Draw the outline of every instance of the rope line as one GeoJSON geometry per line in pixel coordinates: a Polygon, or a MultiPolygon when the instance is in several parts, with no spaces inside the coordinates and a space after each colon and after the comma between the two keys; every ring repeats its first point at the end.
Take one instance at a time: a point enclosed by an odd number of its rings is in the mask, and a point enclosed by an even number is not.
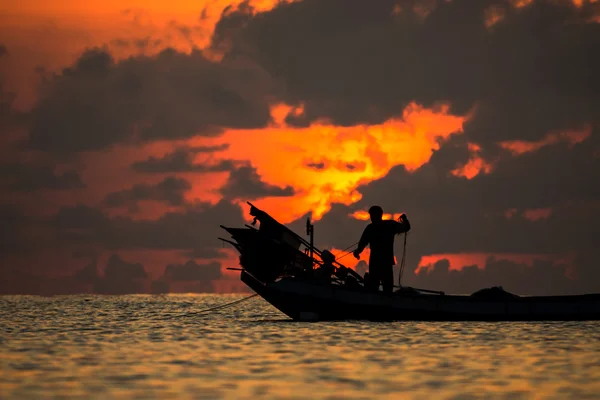
{"type": "Polygon", "coordinates": [[[228,303],[213,307],[198,311],[193,314],[201,314],[213,311],[217,311],[234,305],[250,299],[251,298],[258,296],[257,292],[247,297],[228,303]]]}
{"type": "Polygon", "coordinates": [[[406,262],[407,242],[407,236],[408,232],[404,232],[404,238],[403,253],[400,265],[399,275],[398,286],[402,287],[401,283],[401,279],[404,271],[406,262]]]}
{"type": "Polygon", "coordinates": [[[342,250],[341,250],[339,254],[335,255],[337,261],[338,260],[342,258],[353,252],[353,250],[351,250],[354,246],[358,245],[359,242],[355,242],[355,243],[349,246],[342,250]]]}

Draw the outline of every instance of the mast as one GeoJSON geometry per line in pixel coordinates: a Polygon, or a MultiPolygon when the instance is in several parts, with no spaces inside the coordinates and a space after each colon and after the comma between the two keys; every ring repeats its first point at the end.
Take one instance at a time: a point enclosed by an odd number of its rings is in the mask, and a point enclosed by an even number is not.
{"type": "Polygon", "coordinates": [[[310,238],[309,247],[309,256],[311,260],[311,266],[314,261],[314,226],[310,221],[310,217],[307,218],[306,226],[307,236],[308,234],[310,238]]]}

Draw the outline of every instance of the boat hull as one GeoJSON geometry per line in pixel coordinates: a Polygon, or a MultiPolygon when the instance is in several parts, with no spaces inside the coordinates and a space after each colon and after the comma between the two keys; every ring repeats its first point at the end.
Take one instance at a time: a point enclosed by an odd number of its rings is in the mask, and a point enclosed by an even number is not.
{"type": "Polygon", "coordinates": [[[262,282],[246,271],[242,271],[241,280],[272,305],[294,320],[326,321],[333,320],[409,321],[569,321],[600,320],[600,294],[565,296],[552,296],[499,298],[483,298],[470,296],[422,294],[408,293],[388,293],[367,291],[361,288],[349,288],[337,285],[314,283],[291,278],[267,283],[262,282]]]}

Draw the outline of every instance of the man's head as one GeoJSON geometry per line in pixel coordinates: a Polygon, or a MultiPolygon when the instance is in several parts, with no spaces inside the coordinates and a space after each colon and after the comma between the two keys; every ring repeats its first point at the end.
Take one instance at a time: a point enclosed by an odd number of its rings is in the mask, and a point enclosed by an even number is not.
{"type": "Polygon", "coordinates": [[[368,212],[369,212],[372,223],[373,222],[381,221],[383,216],[383,209],[379,206],[375,205],[371,207],[370,208],[368,212]]]}

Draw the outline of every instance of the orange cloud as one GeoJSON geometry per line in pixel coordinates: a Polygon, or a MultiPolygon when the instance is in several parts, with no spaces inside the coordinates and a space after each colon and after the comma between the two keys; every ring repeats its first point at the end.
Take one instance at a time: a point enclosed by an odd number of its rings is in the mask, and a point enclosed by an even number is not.
{"type": "MultiPolygon", "coordinates": [[[[312,210],[314,219],[318,219],[330,209],[331,203],[336,202],[348,205],[357,201],[362,197],[357,191],[358,186],[385,176],[393,166],[402,164],[411,172],[428,161],[434,149],[439,149],[438,139],[447,137],[454,133],[461,133],[466,117],[450,115],[446,105],[435,109],[427,109],[412,103],[404,111],[401,118],[392,118],[380,124],[348,127],[337,126],[325,121],[315,122],[306,128],[286,126],[284,108],[280,105],[272,108],[274,122],[270,127],[259,130],[228,130],[217,142],[231,144],[223,153],[224,157],[240,160],[249,160],[267,183],[280,186],[292,185],[297,193],[290,198],[269,198],[256,201],[257,206],[267,210],[282,222],[289,222],[312,210]],[[360,168],[350,168],[316,169],[306,165],[306,160],[323,160],[332,160],[336,163],[352,165],[357,160],[362,160],[360,168]]],[[[192,145],[210,145],[205,138],[191,140],[192,145]]],[[[292,107],[287,107],[288,112],[300,112],[292,107]]],[[[195,184],[203,184],[198,179],[195,184]]]]}
{"type": "Polygon", "coordinates": [[[560,142],[567,142],[571,147],[586,140],[591,134],[591,125],[586,125],[581,130],[577,130],[554,133],[549,133],[541,140],[534,142],[517,140],[513,141],[506,141],[499,143],[501,147],[509,151],[515,155],[519,155],[538,150],[544,146],[556,144],[560,142]]]}
{"type": "Polygon", "coordinates": [[[490,28],[499,22],[503,19],[505,15],[505,11],[502,7],[496,6],[492,6],[485,10],[484,15],[484,21],[486,28],[490,28]]]}
{"type": "MultiPolygon", "coordinates": [[[[351,217],[358,220],[368,221],[370,218],[370,214],[366,211],[360,210],[348,215],[351,217]]],[[[392,214],[388,213],[384,213],[383,218],[384,220],[388,220],[392,219],[394,220],[398,220],[402,214],[403,213],[396,213],[392,214]]]]}
{"type": "Polygon", "coordinates": [[[458,177],[464,177],[467,179],[471,179],[480,174],[481,173],[490,173],[492,169],[492,165],[484,160],[479,154],[481,152],[481,148],[478,144],[469,143],[468,147],[472,155],[466,164],[451,171],[451,174],[458,177]]]}
{"type": "Polygon", "coordinates": [[[532,0],[513,0],[512,3],[512,5],[516,8],[521,8],[525,7],[529,5],[534,1],[532,0]]]}
{"type": "Polygon", "coordinates": [[[467,179],[471,179],[480,174],[481,173],[490,173],[492,169],[492,165],[488,163],[479,156],[474,156],[474,158],[469,159],[469,161],[463,166],[455,169],[450,172],[457,177],[464,177],[467,179]]]}

